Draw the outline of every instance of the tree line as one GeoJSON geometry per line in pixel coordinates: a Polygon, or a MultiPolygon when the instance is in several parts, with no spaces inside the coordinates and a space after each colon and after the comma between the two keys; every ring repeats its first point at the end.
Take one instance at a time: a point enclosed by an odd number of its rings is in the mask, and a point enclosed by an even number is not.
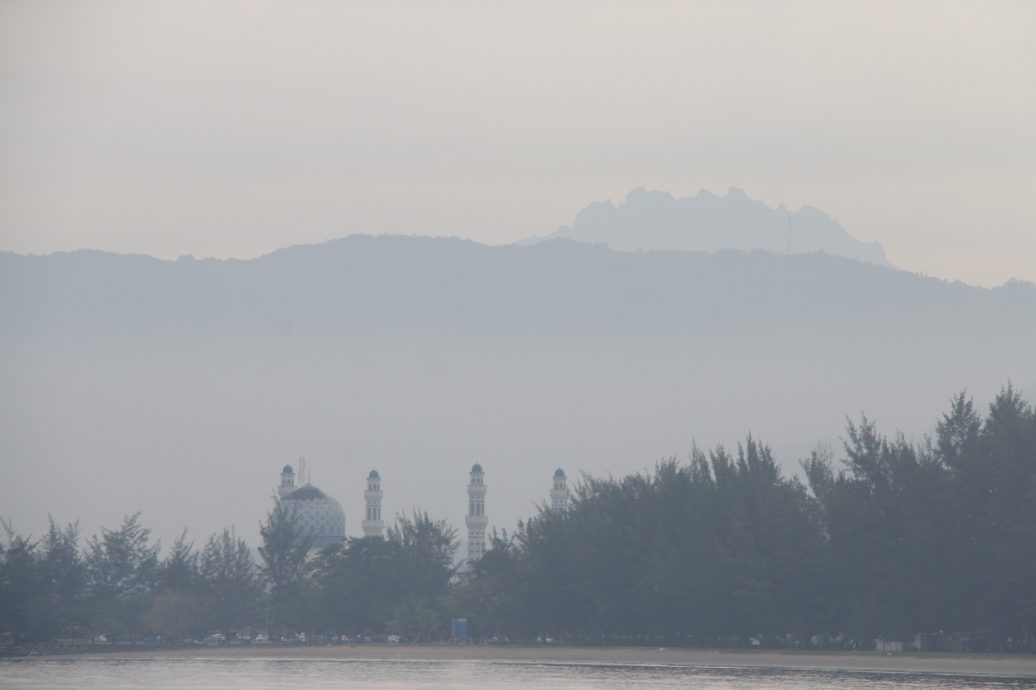
{"type": "Polygon", "coordinates": [[[62,528],[51,521],[48,532],[39,540],[15,534],[5,522],[6,542],[0,545],[0,633],[16,644],[75,638],[119,642],[185,643],[218,632],[228,637],[265,635],[272,639],[298,639],[299,633],[321,636],[352,633],[359,636],[400,630],[419,642],[444,636],[450,625],[445,607],[455,570],[453,564],[457,543],[455,530],[421,512],[399,517],[384,538],[352,539],[311,554],[308,536],[299,529],[290,504],[278,502],[260,527],[261,543],[255,552],[231,527],[213,535],[198,549],[184,531],[162,559],[139,513],[126,517],[122,525],[83,542],[75,523],[62,528]]]}
{"type": "Polygon", "coordinates": [[[665,460],[649,471],[619,478],[583,476],[565,513],[554,514],[545,506],[511,533],[493,533],[487,553],[477,562],[457,568],[457,530],[420,512],[398,518],[385,538],[352,538],[311,555],[286,504],[277,503],[263,524],[256,554],[231,528],[214,535],[197,549],[184,533],[162,558],[138,514],[82,543],[77,526],[54,526],[38,541],[9,532],[0,552],[0,632],[22,641],[103,635],[128,640],[159,636],[172,642],[216,631],[361,638],[395,633],[416,643],[450,638],[452,618],[465,618],[476,641],[568,641],[577,643],[796,646],[869,646],[874,638],[907,640],[918,634],[967,634],[994,649],[1036,651],[1036,411],[1009,385],[981,415],[967,394],[955,396],[930,437],[914,443],[900,435],[884,436],[869,418],[848,424],[842,453],[819,450],[802,462],[802,478],[784,476],[768,447],[750,436],[735,448],[693,449],[687,461],[665,460]]]}

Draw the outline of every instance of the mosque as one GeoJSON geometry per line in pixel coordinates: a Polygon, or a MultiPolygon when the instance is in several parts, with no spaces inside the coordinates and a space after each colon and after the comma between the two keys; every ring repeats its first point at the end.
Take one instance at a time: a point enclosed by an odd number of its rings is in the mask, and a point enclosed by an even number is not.
{"type": "MultiPolygon", "coordinates": [[[[312,541],[311,549],[320,549],[346,540],[344,511],[338,501],[307,481],[304,459],[300,459],[298,482],[293,467],[289,464],[283,467],[277,494],[279,500],[293,507],[303,533],[312,541]]],[[[467,529],[466,558],[470,562],[481,558],[486,548],[486,528],[488,524],[485,502],[487,487],[482,466],[477,463],[471,467],[467,489],[469,507],[464,521],[467,529]]],[[[381,478],[378,470],[371,470],[367,477],[364,495],[365,512],[361,525],[364,537],[384,537],[385,524],[382,515],[382,499],[381,478]]],[[[550,511],[559,514],[567,511],[569,499],[566,474],[559,467],[553,475],[550,493],[550,511]]]]}

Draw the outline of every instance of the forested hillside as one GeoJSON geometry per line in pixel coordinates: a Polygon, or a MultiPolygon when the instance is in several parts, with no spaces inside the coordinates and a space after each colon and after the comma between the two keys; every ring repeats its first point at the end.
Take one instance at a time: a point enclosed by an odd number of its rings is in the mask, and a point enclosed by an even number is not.
{"type": "Polygon", "coordinates": [[[967,388],[983,406],[1008,379],[1028,393],[1036,381],[1036,287],[1019,282],[987,290],[820,254],[621,252],[570,241],[495,247],[452,239],[357,236],[321,245],[294,246],[251,261],[170,260],[87,252],[41,256],[0,255],[0,348],[4,393],[0,398],[0,451],[6,467],[0,503],[19,528],[40,534],[50,511],[60,523],[78,519],[89,533],[118,522],[124,513],[144,509],[157,536],[170,544],[186,522],[205,534],[233,524],[251,541],[281,466],[305,455],[315,483],[344,506],[348,533],[358,534],[365,476],[374,467],[384,476],[386,512],[408,512],[417,505],[461,525],[467,468],[479,461],[487,469],[489,526],[511,529],[549,491],[553,469],[621,477],[697,445],[708,448],[750,431],[771,444],[780,467],[790,476],[819,440],[837,444],[846,420],[865,410],[916,441],[932,425],[932,415],[957,388],[967,388]]]}

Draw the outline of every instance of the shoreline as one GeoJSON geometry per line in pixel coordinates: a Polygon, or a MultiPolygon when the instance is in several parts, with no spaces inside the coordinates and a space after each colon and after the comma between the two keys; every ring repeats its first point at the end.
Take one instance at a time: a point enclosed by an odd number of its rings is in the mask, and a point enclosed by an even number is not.
{"type": "Polygon", "coordinates": [[[1018,655],[933,653],[885,654],[869,651],[742,650],[638,647],[602,647],[498,645],[417,645],[413,646],[370,644],[351,646],[290,646],[272,645],[237,647],[159,648],[137,650],[88,651],[81,653],[44,655],[28,657],[7,657],[4,661],[19,659],[176,659],[393,661],[570,664],[592,664],[694,667],[767,668],[793,670],[798,669],[861,672],[926,673],[980,676],[1036,677],[1036,656],[1018,655]]]}

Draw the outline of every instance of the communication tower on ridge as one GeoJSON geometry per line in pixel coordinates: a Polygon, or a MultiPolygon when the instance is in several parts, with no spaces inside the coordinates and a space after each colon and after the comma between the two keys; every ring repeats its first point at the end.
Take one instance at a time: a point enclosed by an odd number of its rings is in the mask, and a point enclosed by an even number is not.
{"type": "Polygon", "coordinates": [[[785,242],[785,254],[790,255],[794,253],[793,234],[791,216],[790,211],[786,211],[787,224],[785,242]]]}

